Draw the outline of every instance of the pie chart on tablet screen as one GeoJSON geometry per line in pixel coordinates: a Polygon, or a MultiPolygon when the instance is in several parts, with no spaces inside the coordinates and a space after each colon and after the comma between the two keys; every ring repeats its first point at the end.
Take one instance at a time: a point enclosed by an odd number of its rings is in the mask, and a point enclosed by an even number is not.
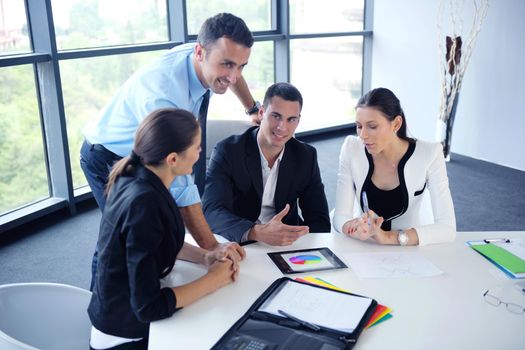
{"type": "Polygon", "coordinates": [[[304,255],[300,255],[294,256],[290,258],[289,259],[290,262],[297,265],[308,265],[320,263],[322,259],[321,257],[315,255],[311,255],[305,254],[304,255]]]}

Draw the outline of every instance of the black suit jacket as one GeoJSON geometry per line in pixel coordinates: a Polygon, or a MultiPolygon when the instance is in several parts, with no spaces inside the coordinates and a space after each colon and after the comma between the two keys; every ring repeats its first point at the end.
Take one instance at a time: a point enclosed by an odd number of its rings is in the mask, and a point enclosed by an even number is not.
{"type": "MultiPolygon", "coordinates": [[[[240,241],[244,233],[250,229],[258,218],[261,210],[263,187],[260,154],[256,139],[259,127],[252,127],[242,134],[232,136],[218,143],[213,150],[207,172],[205,191],[203,197],[203,208],[207,221],[214,233],[219,234],[231,241],[240,241]]],[[[330,232],[330,224],[327,201],[320,175],[315,148],[292,138],[286,144],[284,153],[280,164],[274,200],[276,214],[285,208],[285,204],[290,204],[290,211],[282,221],[289,225],[308,225],[311,232],[330,232]],[[302,219],[298,213],[298,203],[301,210],[302,219]]]]}
{"type": "Polygon", "coordinates": [[[105,333],[126,338],[138,338],[148,336],[149,322],[169,317],[176,311],[176,297],[170,288],[161,288],[159,279],[164,277],[172,270],[177,255],[184,243],[184,225],[177,206],[170,193],[157,176],[145,167],[139,165],[135,172],[129,176],[122,176],[117,179],[108,197],[101,222],[100,231],[97,245],[99,253],[95,283],[88,311],[92,324],[99,330],[105,333]]]}

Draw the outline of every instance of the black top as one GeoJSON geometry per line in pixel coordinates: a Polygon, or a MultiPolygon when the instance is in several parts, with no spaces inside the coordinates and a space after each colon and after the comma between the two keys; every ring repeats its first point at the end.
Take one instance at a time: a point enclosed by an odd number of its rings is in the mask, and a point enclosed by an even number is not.
{"type": "MultiPolygon", "coordinates": [[[[409,198],[404,175],[404,168],[406,163],[414,152],[416,146],[416,142],[410,142],[407,150],[399,162],[397,169],[400,185],[391,190],[380,190],[371,180],[374,170],[374,165],[372,157],[365,148],[365,153],[369,163],[369,170],[361,191],[366,191],[369,205],[369,208],[385,220],[381,226],[382,230],[390,231],[392,220],[400,216],[405,213],[408,207],[408,202],[409,198]]],[[[363,202],[361,193],[360,200],[361,208],[364,210],[363,202]]]]}
{"type": "Polygon", "coordinates": [[[147,337],[150,322],[171,316],[176,310],[176,298],[171,288],[160,288],[160,278],[164,277],[172,270],[177,255],[184,243],[184,225],[178,209],[168,190],[157,176],[146,168],[140,165],[132,176],[122,176],[117,179],[108,197],[102,218],[97,246],[99,255],[94,288],[88,311],[92,324],[99,330],[107,334],[129,338],[147,337]]]}
{"type": "Polygon", "coordinates": [[[374,211],[378,215],[384,218],[385,220],[381,226],[382,230],[391,231],[391,218],[396,217],[403,211],[403,207],[402,198],[403,194],[400,185],[391,190],[380,190],[371,180],[366,191],[370,209],[374,211]]]}

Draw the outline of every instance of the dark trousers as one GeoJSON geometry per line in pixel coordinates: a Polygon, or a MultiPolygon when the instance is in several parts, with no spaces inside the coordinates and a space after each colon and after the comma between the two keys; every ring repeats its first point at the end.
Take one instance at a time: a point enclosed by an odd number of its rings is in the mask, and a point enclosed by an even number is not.
{"type": "MultiPolygon", "coordinates": [[[[104,208],[106,199],[104,193],[110,172],[113,164],[122,158],[108,150],[101,145],[95,144],[94,146],[85,140],[82,145],[80,152],[80,164],[95,199],[102,212],[104,208]]],[[[90,288],[92,291],[96,273],[98,254],[96,246],[92,262],[92,278],[90,288]]]]}

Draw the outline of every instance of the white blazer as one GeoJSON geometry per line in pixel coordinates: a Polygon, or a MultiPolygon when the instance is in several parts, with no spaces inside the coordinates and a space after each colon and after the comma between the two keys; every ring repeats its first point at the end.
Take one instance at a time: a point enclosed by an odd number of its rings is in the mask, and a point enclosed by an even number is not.
{"type": "MultiPolygon", "coordinates": [[[[423,245],[454,241],[456,234],[456,222],[442,148],[439,143],[432,143],[417,140],[415,145],[415,149],[403,168],[404,180],[400,178],[401,186],[405,187],[408,193],[408,201],[405,205],[406,211],[400,216],[392,220],[392,230],[407,229],[412,228],[416,230],[419,238],[419,244],[423,245]],[[420,213],[424,189],[429,191],[434,219],[434,223],[425,223],[423,217],[420,213]]],[[[348,221],[361,215],[363,211],[358,204],[362,189],[367,176],[370,165],[362,142],[357,136],[348,136],[343,144],[340,154],[336,196],[336,203],[333,220],[333,226],[338,232],[342,232],[342,226],[348,221]]]]}

